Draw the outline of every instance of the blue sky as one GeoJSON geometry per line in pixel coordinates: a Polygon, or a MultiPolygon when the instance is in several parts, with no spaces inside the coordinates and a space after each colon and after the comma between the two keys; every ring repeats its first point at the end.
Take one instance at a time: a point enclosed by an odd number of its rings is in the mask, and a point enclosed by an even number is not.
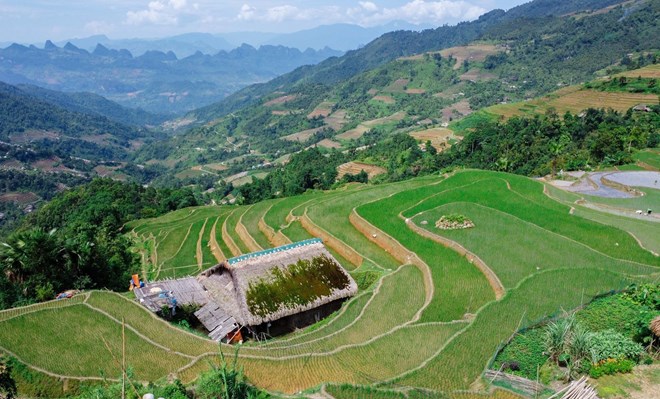
{"type": "Polygon", "coordinates": [[[290,32],[326,24],[349,23],[365,26],[381,25],[398,19],[416,24],[439,25],[473,19],[487,11],[497,8],[508,9],[529,0],[333,0],[335,1],[261,0],[218,1],[214,0],[0,0],[0,42],[41,42],[47,39],[59,40],[85,37],[102,33],[113,39],[139,37],[163,37],[189,32],[204,32],[215,33],[245,31],[290,32]]]}

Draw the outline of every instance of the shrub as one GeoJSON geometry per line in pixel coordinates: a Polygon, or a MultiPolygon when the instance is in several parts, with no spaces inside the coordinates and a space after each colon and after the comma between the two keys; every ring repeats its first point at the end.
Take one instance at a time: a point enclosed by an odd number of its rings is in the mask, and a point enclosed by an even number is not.
{"type": "Polygon", "coordinates": [[[568,353],[569,341],[572,329],[575,323],[575,317],[571,316],[550,323],[545,330],[545,346],[546,352],[553,360],[558,361],[561,354],[568,353]]]}
{"type": "Polygon", "coordinates": [[[591,348],[592,363],[598,363],[610,359],[630,359],[636,361],[644,351],[642,346],[621,334],[612,330],[607,330],[602,332],[592,333],[589,339],[591,348]]]}
{"type": "Polygon", "coordinates": [[[626,359],[611,359],[611,358],[599,362],[591,366],[589,371],[589,375],[593,378],[598,378],[604,375],[610,375],[618,373],[627,373],[631,372],[635,364],[632,360],[626,359]]]}

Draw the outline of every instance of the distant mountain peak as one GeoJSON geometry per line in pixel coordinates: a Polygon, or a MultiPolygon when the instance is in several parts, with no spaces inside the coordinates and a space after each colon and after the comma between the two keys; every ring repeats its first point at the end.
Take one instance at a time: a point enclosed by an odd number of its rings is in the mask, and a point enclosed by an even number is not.
{"type": "Polygon", "coordinates": [[[44,45],[44,50],[51,50],[58,49],[58,47],[50,40],[46,40],[45,44],[44,45]]]}

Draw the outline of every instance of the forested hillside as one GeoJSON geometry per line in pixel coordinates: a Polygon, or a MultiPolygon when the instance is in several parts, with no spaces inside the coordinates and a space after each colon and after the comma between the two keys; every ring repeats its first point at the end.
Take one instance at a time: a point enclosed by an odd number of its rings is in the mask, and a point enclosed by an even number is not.
{"type": "MultiPolygon", "coordinates": [[[[428,129],[439,129],[433,132],[447,149],[465,133],[442,129],[452,122],[491,105],[526,101],[565,87],[657,63],[660,56],[660,28],[656,22],[660,16],[660,6],[657,2],[637,1],[611,7],[612,1],[563,3],[555,9],[547,2],[534,2],[505,12],[494,11],[473,22],[422,32],[396,32],[385,35],[364,48],[313,67],[300,69],[263,85],[253,86],[214,106],[200,110],[188,116],[198,118],[204,125],[179,134],[172,140],[144,148],[137,156],[140,160],[172,165],[177,173],[214,174],[227,179],[240,173],[257,174],[270,167],[287,161],[292,154],[312,146],[328,151],[332,149],[355,154],[395,133],[406,133],[423,138],[427,133],[416,133],[428,129]],[[565,13],[598,7],[598,12],[565,13]],[[325,66],[333,70],[329,75],[322,71],[325,66]],[[208,166],[220,164],[221,170],[208,166]],[[352,63],[364,59],[358,67],[352,63]]],[[[640,103],[658,103],[652,91],[630,93],[626,102],[616,109],[621,112],[640,103]]],[[[576,114],[589,107],[600,107],[596,96],[584,99],[582,108],[571,110],[576,114]]],[[[592,90],[585,87],[585,96],[592,90]]]]}

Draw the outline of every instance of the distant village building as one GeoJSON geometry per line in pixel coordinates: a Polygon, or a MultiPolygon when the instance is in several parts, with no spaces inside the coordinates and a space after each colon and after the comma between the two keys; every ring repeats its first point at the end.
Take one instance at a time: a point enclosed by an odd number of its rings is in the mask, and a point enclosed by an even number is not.
{"type": "Polygon", "coordinates": [[[634,107],[633,106],[633,111],[646,112],[651,112],[651,108],[649,107],[645,104],[639,104],[634,107]]]}
{"type": "Polygon", "coordinates": [[[199,276],[148,283],[143,287],[133,290],[139,302],[153,312],[159,312],[165,307],[172,308],[172,300],[178,305],[196,305],[200,307],[194,314],[208,331],[211,338],[218,341],[237,342],[245,335],[258,339],[283,334],[316,322],[340,308],[343,301],[357,293],[357,284],[327,250],[320,239],[315,238],[275,248],[231,258],[204,271],[199,276]]]}

